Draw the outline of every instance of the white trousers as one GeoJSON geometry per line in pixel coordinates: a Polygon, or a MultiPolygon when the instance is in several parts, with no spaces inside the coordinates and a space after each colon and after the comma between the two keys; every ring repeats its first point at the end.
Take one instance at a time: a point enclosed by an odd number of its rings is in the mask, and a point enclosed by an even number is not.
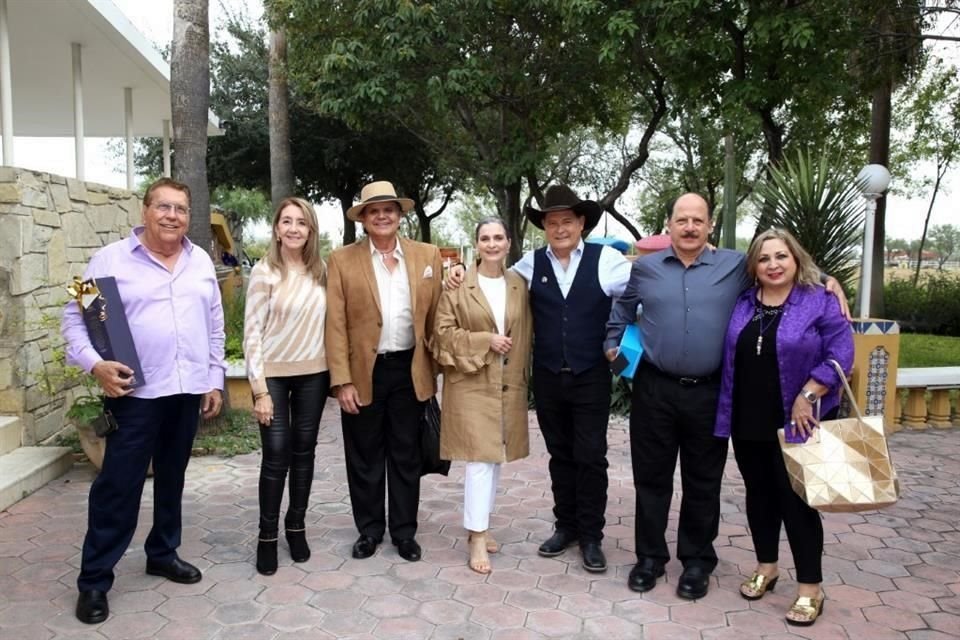
{"type": "Polygon", "coordinates": [[[469,531],[481,532],[489,529],[489,517],[494,507],[496,491],[501,467],[500,463],[474,462],[467,462],[465,468],[464,493],[464,527],[469,531]]]}

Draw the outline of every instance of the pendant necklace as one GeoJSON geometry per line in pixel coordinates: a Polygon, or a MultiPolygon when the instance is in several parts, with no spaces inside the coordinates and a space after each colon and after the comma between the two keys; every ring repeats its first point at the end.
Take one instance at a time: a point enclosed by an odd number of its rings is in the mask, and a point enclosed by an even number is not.
{"type": "Polygon", "coordinates": [[[761,355],[763,341],[763,335],[774,323],[782,311],[782,306],[768,309],[763,307],[762,298],[762,290],[756,310],[756,315],[759,325],[759,333],[756,344],[756,355],[759,356],[761,355]],[[771,316],[769,322],[764,322],[767,315],[771,316]]]}

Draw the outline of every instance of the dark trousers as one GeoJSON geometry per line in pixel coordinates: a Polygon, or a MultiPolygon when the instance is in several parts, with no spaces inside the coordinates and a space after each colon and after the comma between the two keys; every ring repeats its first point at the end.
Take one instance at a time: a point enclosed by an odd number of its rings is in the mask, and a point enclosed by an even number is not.
{"type": "Polygon", "coordinates": [[[713,544],[718,532],[720,509],[720,489],[727,452],[727,440],[714,437],[713,432],[720,382],[706,382],[686,386],[659,373],[649,365],[642,363],[634,380],[630,428],[631,451],[636,499],[635,548],[638,560],[649,559],[664,565],[670,558],[665,536],[674,486],[673,478],[678,454],[681,466],[682,496],[678,529],[677,554],[684,567],[699,566],[711,572],[718,562],[713,544]]]}
{"type": "Polygon", "coordinates": [[[778,441],[754,441],[733,439],[735,457],[746,489],[746,512],[758,562],[763,563],[778,563],[781,522],[784,525],[794,561],[797,581],[803,583],[818,583],[822,581],[821,561],[823,549],[823,531],[820,513],[809,506],[792,490],[778,441]]]}
{"type": "Polygon", "coordinates": [[[420,482],[421,461],[419,443],[419,425],[424,403],[417,401],[411,375],[412,350],[404,355],[378,356],[373,372],[373,395],[371,404],[361,407],[358,414],[341,413],[348,483],[355,523],[359,533],[381,540],[388,525],[391,538],[395,541],[412,538],[416,535],[420,482]],[[388,509],[384,505],[385,493],[388,493],[388,509]]]}
{"type": "Polygon", "coordinates": [[[578,535],[581,542],[599,542],[603,536],[608,485],[607,436],[611,388],[611,375],[607,364],[603,363],[577,375],[570,373],[554,373],[542,367],[536,367],[533,373],[533,385],[537,417],[550,458],[549,467],[554,503],[555,529],[578,535]]]}
{"type": "Polygon", "coordinates": [[[274,407],[273,419],[269,425],[260,425],[263,458],[259,477],[260,537],[266,540],[277,536],[280,508],[287,472],[289,468],[289,504],[284,523],[287,529],[303,529],[313,476],[319,423],[330,385],[330,377],[328,371],[315,374],[267,378],[267,385],[274,407]]]}
{"type": "Polygon", "coordinates": [[[102,469],[92,484],[88,501],[88,529],[84,540],[78,586],[80,591],[99,590],[108,592],[114,581],[113,569],[129,545],[136,529],[142,492],[151,458],[153,462],[154,507],[152,528],[145,542],[147,559],[163,562],[172,561],[181,542],[181,506],[185,472],[198,425],[201,396],[182,394],[153,399],[142,399],[129,396],[105,399],[105,407],[115,415],[119,429],[108,436],[102,469]]]}

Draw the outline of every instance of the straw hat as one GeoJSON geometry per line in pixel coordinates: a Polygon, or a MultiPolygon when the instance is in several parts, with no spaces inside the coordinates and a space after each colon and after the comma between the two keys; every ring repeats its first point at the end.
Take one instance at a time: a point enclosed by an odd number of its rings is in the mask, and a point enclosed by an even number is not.
{"type": "Polygon", "coordinates": [[[389,181],[378,181],[367,184],[362,188],[360,202],[351,207],[347,212],[348,219],[355,221],[359,221],[359,217],[363,210],[366,206],[375,202],[383,202],[390,201],[395,202],[399,205],[402,214],[406,214],[414,207],[414,203],[412,199],[397,197],[394,186],[389,181]]]}

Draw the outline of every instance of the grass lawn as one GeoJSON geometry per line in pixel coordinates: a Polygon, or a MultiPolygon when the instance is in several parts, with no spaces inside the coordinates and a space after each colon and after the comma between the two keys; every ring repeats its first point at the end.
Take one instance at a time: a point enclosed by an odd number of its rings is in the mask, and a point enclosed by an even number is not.
{"type": "Polygon", "coordinates": [[[900,345],[899,366],[907,368],[917,367],[960,366],[960,337],[954,337],[919,334],[900,334],[900,345]]]}

